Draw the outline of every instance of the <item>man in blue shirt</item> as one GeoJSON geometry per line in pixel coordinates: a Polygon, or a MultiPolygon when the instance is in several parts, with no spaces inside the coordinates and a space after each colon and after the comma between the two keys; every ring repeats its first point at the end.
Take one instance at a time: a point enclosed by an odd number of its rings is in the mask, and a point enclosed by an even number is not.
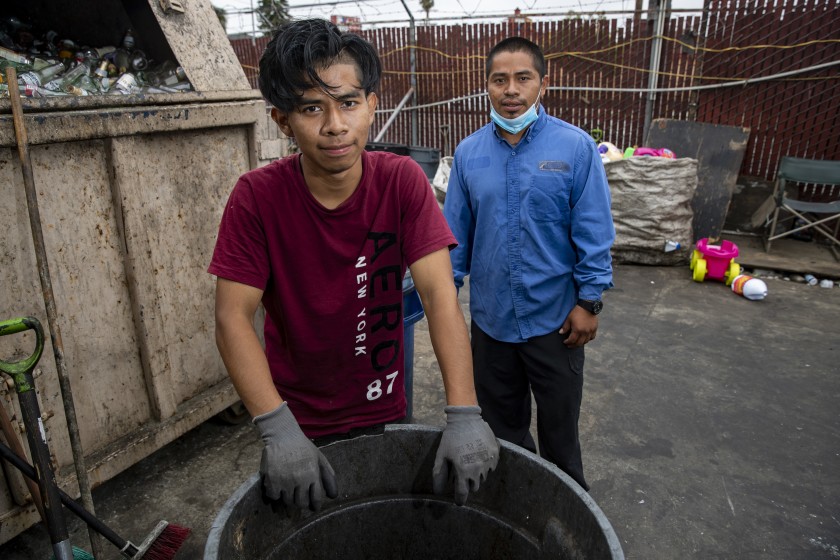
{"type": "Polygon", "coordinates": [[[472,346],[477,394],[484,415],[497,437],[537,452],[530,430],[532,390],[536,406],[540,455],[554,463],[588,490],[583,473],[578,428],[583,382],[584,346],[596,337],[602,292],[612,286],[611,249],[615,234],[610,209],[610,195],[604,168],[593,139],[580,129],[546,114],[540,103],[548,84],[544,55],[538,45],[517,36],[500,41],[488,54],[486,68],[492,121],[462,141],[456,150],[443,211],[460,245],[451,253],[456,285],[460,288],[469,274],[472,346]]]}

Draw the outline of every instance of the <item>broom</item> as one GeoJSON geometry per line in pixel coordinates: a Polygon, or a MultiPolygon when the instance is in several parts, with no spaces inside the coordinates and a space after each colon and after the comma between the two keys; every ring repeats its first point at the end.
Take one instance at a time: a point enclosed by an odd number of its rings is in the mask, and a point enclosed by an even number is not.
{"type": "MultiPolygon", "coordinates": [[[[152,532],[138,546],[124,539],[91,514],[68,495],[63,490],[59,489],[59,495],[62,503],[87,524],[117,547],[125,558],[149,560],[172,560],[190,533],[191,529],[168,523],[163,520],[159,522],[152,532]]],[[[0,442],[0,456],[32,480],[37,480],[37,474],[33,466],[21,458],[4,443],[0,442]]],[[[95,560],[92,556],[83,550],[73,547],[74,560],[95,560]]]]}
{"type": "MultiPolygon", "coordinates": [[[[21,443],[12,427],[10,419],[4,407],[0,404],[0,432],[5,436],[8,441],[10,450],[20,457],[25,456],[21,443]]],[[[25,476],[25,481],[31,495],[32,502],[38,511],[42,520],[45,524],[49,523],[49,519],[44,509],[39,488],[37,482],[25,476]]],[[[84,550],[73,546],[72,549],[73,560],[96,560],[91,554],[84,550]]],[[[25,502],[17,502],[22,504],[25,502]]]]}

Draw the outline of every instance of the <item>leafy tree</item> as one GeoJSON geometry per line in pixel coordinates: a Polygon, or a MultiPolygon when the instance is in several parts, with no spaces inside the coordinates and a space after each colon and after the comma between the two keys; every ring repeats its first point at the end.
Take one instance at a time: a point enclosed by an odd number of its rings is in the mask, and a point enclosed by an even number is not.
{"type": "Polygon", "coordinates": [[[585,13],[579,12],[575,10],[569,10],[566,15],[567,19],[580,20],[588,20],[593,21],[597,20],[601,21],[606,19],[604,12],[599,12],[585,13]]]}
{"type": "Polygon", "coordinates": [[[288,12],[288,4],[287,0],[259,0],[259,4],[256,8],[256,15],[259,22],[259,30],[271,32],[280,25],[292,19],[288,12]]]}
{"type": "Polygon", "coordinates": [[[426,21],[428,24],[430,10],[433,8],[434,4],[434,0],[420,0],[421,7],[425,11],[426,15],[426,21]]]}
{"type": "Polygon", "coordinates": [[[213,8],[224,30],[226,30],[226,13],[225,9],[219,7],[213,6],[213,8]]]}

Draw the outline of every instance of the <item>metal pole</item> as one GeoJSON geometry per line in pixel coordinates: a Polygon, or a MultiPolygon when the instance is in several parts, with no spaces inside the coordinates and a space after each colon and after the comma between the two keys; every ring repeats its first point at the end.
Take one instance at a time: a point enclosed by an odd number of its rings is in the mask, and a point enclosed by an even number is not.
{"type": "Polygon", "coordinates": [[[440,125],[440,129],[444,137],[444,151],[443,156],[445,157],[451,155],[450,150],[450,136],[449,138],[450,130],[450,126],[451,125],[447,124],[440,125]]]}
{"type": "MultiPolygon", "coordinates": [[[[698,36],[696,38],[696,47],[705,47],[709,22],[711,8],[710,7],[711,0],[704,0],[704,4],[698,36]]],[[[690,94],[689,114],[688,115],[689,120],[693,121],[697,121],[697,111],[701,94],[695,91],[690,94]]],[[[694,53],[695,61],[695,66],[692,73],[697,76],[702,76],[704,67],[705,55],[705,50],[698,49],[694,53]]]]}
{"type": "MultiPolygon", "coordinates": [[[[26,131],[15,69],[11,66],[6,69],[7,82],[11,85],[9,90],[19,157],[22,170],[30,224],[41,286],[53,349],[76,474],[83,506],[91,513],[95,512],[76,415],[71,385],[65,362],[62,338],[57,318],[57,314],[45,246],[28,144],[28,139],[26,131]]],[[[92,551],[95,557],[101,558],[98,534],[89,527],[88,532],[92,551]]]]}
{"type": "MultiPolygon", "coordinates": [[[[404,0],[400,0],[406,11],[410,20],[410,74],[410,87],[412,92],[416,92],[417,88],[416,65],[416,33],[415,20],[413,15],[407,6],[404,0]]],[[[411,145],[416,147],[419,143],[417,113],[416,111],[411,111],[411,145]]],[[[417,106],[417,98],[415,94],[412,100],[412,106],[417,106]]]]}
{"type": "Polygon", "coordinates": [[[664,29],[665,10],[661,4],[661,0],[649,0],[654,4],[656,12],[656,17],[653,40],[651,48],[651,56],[647,98],[646,104],[643,134],[643,140],[646,136],[652,120],[653,109],[653,105],[656,98],[656,88],[658,81],[658,76],[661,57],[662,43],[662,36],[664,29]]]}
{"type": "Polygon", "coordinates": [[[252,46],[255,46],[256,25],[255,18],[255,12],[254,7],[253,0],[250,1],[251,15],[251,21],[252,25],[251,36],[252,46]]]}
{"type": "Polygon", "coordinates": [[[404,105],[413,94],[415,89],[410,88],[406,94],[394,110],[394,111],[382,128],[377,134],[375,138],[374,137],[374,142],[378,142],[384,135],[387,130],[396,118],[404,105]]]}

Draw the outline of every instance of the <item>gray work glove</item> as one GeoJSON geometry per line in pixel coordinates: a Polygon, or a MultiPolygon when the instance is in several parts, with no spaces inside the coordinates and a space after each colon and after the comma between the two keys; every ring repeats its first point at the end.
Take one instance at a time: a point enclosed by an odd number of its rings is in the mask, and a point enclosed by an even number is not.
{"type": "Polygon", "coordinates": [[[287,506],[293,505],[302,509],[308,507],[313,511],[319,511],[325,495],[332,499],[338,495],[334,472],[328,461],[316,446],[304,435],[285,401],[278,408],[268,413],[256,417],[252,420],[258,428],[265,446],[262,455],[260,467],[265,493],[270,500],[281,500],[287,506]]]}
{"type": "Polygon", "coordinates": [[[433,489],[436,494],[443,494],[451,473],[454,479],[454,496],[456,504],[460,506],[465,504],[469,492],[478,490],[481,482],[485,479],[488,473],[496,467],[499,457],[499,444],[488,424],[481,417],[481,409],[477,406],[446,406],[447,424],[443,432],[433,468],[433,489]]]}

